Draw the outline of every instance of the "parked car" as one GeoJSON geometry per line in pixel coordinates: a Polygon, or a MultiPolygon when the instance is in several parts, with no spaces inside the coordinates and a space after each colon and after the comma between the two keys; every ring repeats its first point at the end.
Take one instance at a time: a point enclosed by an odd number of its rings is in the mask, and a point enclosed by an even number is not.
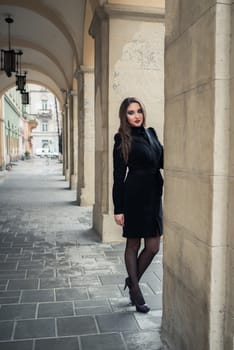
{"type": "Polygon", "coordinates": [[[41,158],[47,157],[50,158],[57,158],[59,157],[59,153],[57,152],[50,152],[48,149],[44,148],[39,148],[37,149],[36,150],[35,155],[41,158]]]}

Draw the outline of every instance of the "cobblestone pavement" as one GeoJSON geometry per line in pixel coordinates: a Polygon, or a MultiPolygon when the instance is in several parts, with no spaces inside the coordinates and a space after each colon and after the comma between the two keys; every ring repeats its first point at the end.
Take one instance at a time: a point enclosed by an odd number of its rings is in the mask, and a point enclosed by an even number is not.
{"type": "Polygon", "coordinates": [[[92,211],[90,207],[78,207],[75,202],[76,196],[75,192],[68,189],[68,184],[62,175],[62,165],[56,160],[34,159],[36,160],[18,161],[0,182],[0,350],[7,350],[157,350],[161,349],[160,335],[162,284],[162,257],[160,252],[156,257],[142,280],[141,286],[147,302],[151,307],[151,311],[145,315],[136,312],[134,307],[129,305],[128,292],[123,290],[123,282],[126,275],[123,258],[124,243],[114,244],[101,244],[92,228],[92,211]]]}

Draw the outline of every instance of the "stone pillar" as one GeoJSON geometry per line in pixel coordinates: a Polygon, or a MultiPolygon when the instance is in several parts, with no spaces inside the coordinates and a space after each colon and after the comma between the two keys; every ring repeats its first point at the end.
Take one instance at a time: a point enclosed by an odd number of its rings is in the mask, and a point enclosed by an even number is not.
{"type": "Polygon", "coordinates": [[[233,232],[234,224],[234,185],[233,181],[234,175],[234,102],[233,98],[234,90],[234,26],[234,5],[232,1],[231,10],[231,44],[230,75],[230,123],[229,128],[230,132],[229,137],[229,165],[228,188],[228,210],[227,233],[227,244],[226,265],[227,269],[226,276],[226,299],[225,303],[226,307],[225,328],[225,334],[224,349],[234,349],[234,236],[233,232]]]}
{"type": "Polygon", "coordinates": [[[233,265],[233,211],[234,207],[233,166],[230,156],[233,152],[230,142],[230,116],[233,121],[233,113],[230,113],[230,67],[231,1],[223,2],[167,0],[166,7],[165,98],[165,132],[164,136],[165,154],[164,231],[164,270],[162,338],[169,348],[175,350],[233,350],[233,265]]]}
{"type": "Polygon", "coordinates": [[[77,197],[78,203],[82,206],[90,206],[94,204],[94,180],[95,176],[94,165],[94,149],[95,145],[94,128],[94,69],[90,67],[81,66],[77,76],[78,81],[79,115],[79,122],[78,131],[79,135],[78,156],[78,182],[77,197]]]}
{"type": "Polygon", "coordinates": [[[71,161],[72,159],[71,148],[71,106],[70,99],[67,98],[65,106],[65,134],[66,132],[65,141],[65,148],[66,162],[65,177],[68,182],[69,180],[69,187],[71,187],[71,177],[70,179],[71,173],[71,161]]]}
{"type": "Polygon", "coordinates": [[[121,101],[128,96],[135,96],[141,99],[145,103],[148,114],[148,125],[156,128],[162,140],[163,121],[164,115],[163,85],[164,77],[163,61],[164,53],[164,10],[157,8],[148,8],[140,6],[109,5],[97,8],[90,29],[90,33],[95,39],[95,200],[93,220],[95,229],[103,241],[121,241],[121,228],[116,225],[113,218],[112,190],[113,176],[113,164],[112,155],[114,136],[118,129],[119,124],[118,111],[121,101]]]}
{"type": "Polygon", "coordinates": [[[0,98],[0,171],[4,171],[5,169],[5,134],[5,125],[3,117],[2,100],[2,98],[0,98]]]}
{"type": "Polygon", "coordinates": [[[71,106],[70,111],[70,159],[71,157],[70,164],[71,164],[70,169],[70,188],[74,191],[77,187],[78,175],[77,177],[78,165],[78,111],[77,98],[77,94],[73,91],[69,93],[69,105],[71,106]]]}
{"type": "Polygon", "coordinates": [[[64,105],[63,114],[63,157],[64,171],[65,179],[70,182],[70,161],[71,159],[70,154],[71,156],[70,149],[70,113],[69,104],[66,97],[66,101],[64,105]]]}
{"type": "Polygon", "coordinates": [[[66,162],[67,164],[66,149],[67,149],[66,146],[66,109],[63,105],[62,116],[62,145],[63,163],[63,173],[64,177],[66,173],[66,162]]]}

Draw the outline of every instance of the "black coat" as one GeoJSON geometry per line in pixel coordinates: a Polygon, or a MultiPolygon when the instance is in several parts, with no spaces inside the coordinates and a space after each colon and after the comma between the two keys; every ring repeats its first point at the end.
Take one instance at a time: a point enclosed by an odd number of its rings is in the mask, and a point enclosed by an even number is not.
{"type": "Polygon", "coordinates": [[[124,160],[120,149],[121,137],[118,132],[115,136],[115,142],[113,152],[114,174],[113,192],[114,214],[124,214],[125,224],[123,228],[123,236],[135,238],[138,237],[151,237],[162,234],[162,197],[163,181],[160,170],[163,166],[163,148],[159,141],[154,128],[149,128],[152,144],[151,143],[144,127],[132,127],[131,132],[132,140],[128,163],[126,164],[124,160]]]}

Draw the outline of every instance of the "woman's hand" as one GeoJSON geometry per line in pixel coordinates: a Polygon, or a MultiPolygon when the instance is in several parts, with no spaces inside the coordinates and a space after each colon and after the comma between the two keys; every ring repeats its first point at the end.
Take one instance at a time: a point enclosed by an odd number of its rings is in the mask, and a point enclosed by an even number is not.
{"type": "Polygon", "coordinates": [[[115,215],[114,216],[115,221],[118,225],[123,226],[124,226],[124,214],[117,214],[115,215]]]}

